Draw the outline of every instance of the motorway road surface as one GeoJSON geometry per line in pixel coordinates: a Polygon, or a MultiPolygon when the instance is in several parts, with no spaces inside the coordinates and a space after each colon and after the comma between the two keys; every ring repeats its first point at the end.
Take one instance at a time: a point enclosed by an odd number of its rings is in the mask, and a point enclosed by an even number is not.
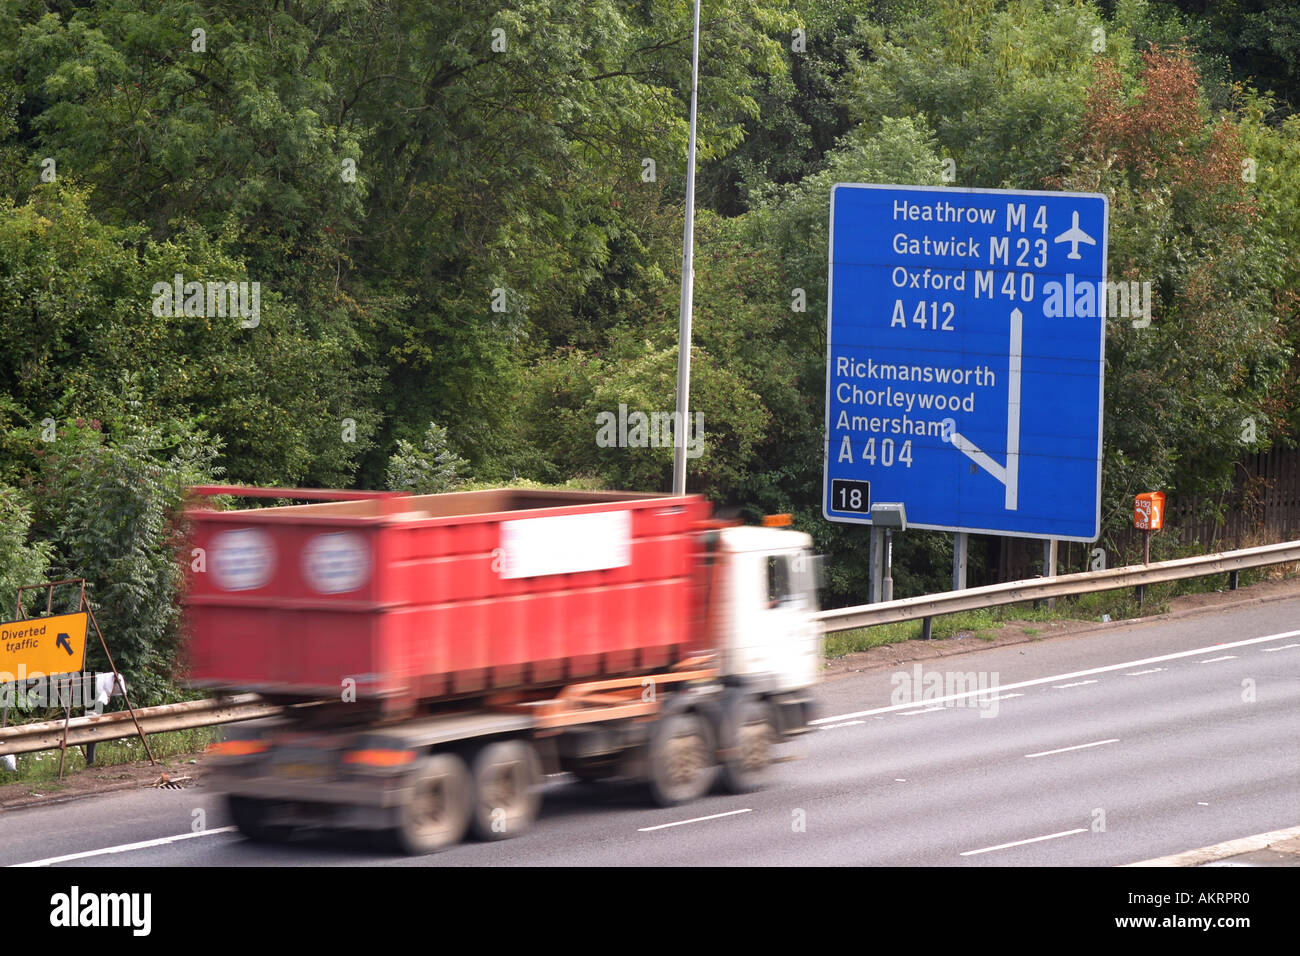
{"type": "Polygon", "coordinates": [[[465,844],[431,856],[413,859],[378,852],[363,840],[309,834],[279,847],[252,844],[233,831],[219,796],[204,789],[123,791],[60,804],[0,813],[0,863],[66,866],[527,865],[899,865],[918,866],[1117,865],[1300,824],[1300,597],[1182,617],[1116,626],[1039,642],[991,648],[925,662],[918,688],[912,663],[840,677],[818,687],[823,721],[816,730],[782,749],[794,758],[774,766],[769,786],[752,795],[710,797],[683,808],[654,809],[636,788],[549,780],[540,819],[530,833],[499,844],[465,844]],[[929,674],[970,674],[1001,689],[981,702],[968,697],[944,702],[895,703],[905,687],[920,698],[929,674]]]}

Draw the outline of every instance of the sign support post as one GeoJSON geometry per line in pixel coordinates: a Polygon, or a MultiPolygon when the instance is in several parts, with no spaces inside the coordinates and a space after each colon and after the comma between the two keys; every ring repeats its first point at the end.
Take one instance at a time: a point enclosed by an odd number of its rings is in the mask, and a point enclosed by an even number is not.
{"type": "MultiPolygon", "coordinates": [[[[1058,542],[1054,539],[1043,541],[1043,577],[1054,577],[1057,571],[1058,553],[1058,542]]],[[[1055,610],[1055,598],[1047,598],[1046,605],[1049,610],[1055,610]]]]}
{"type": "Polygon", "coordinates": [[[869,566],[868,603],[876,603],[882,600],[883,580],[883,528],[873,526],[870,531],[869,540],[869,566]]]}
{"type": "Polygon", "coordinates": [[[964,532],[955,532],[954,537],[953,582],[952,590],[962,590],[966,588],[967,582],[967,566],[968,534],[964,532]]]}

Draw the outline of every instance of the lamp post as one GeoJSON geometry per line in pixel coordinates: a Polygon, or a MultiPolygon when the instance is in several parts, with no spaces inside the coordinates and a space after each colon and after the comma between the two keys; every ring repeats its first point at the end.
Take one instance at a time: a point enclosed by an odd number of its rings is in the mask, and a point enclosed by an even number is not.
{"type": "Polygon", "coordinates": [[[685,437],[688,418],[693,285],[693,233],[695,178],[697,95],[698,78],[700,0],[695,0],[694,9],[690,118],[685,209],[684,245],[679,316],[679,346],[674,446],[673,494],[685,495],[686,444],[685,437]]]}

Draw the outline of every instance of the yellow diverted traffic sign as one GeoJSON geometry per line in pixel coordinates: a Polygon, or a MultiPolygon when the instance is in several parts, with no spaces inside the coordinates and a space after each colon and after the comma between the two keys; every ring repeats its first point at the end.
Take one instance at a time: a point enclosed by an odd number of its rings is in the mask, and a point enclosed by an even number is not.
{"type": "Polygon", "coordinates": [[[88,614],[82,612],[49,617],[0,623],[0,681],[4,681],[6,672],[19,679],[81,672],[84,664],[88,614]]]}

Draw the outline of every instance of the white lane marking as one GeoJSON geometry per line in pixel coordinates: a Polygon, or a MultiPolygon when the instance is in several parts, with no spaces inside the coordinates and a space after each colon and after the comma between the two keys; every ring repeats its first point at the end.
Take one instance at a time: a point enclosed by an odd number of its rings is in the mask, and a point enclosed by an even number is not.
{"type": "Polygon", "coordinates": [[[935,712],[945,709],[941,706],[933,706],[925,709],[902,712],[901,716],[909,716],[935,712]]]}
{"type": "Polygon", "coordinates": [[[1071,835],[1088,832],[1084,827],[1052,834],[975,850],[962,852],[960,856],[971,856],[1017,846],[1034,843],[1071,835]]]}
{"type": "Polygon", "coordinates": [[[1098,683],[1098,681],[1094,679],[1074,682],[1058,685],[1054,685],[1054,689],[1062,689],[1098,683]]]}
{"type": "Polygon", "coordinates": [[[906,778],[894,778],[895,782],[906,782],[906,778]]]}
{"type": "Polygon", "coordinates": [[[827,730],[856,725],[860,725],[864,723],[864,721],[859,720],[855,720],[826,726],[818,729],[827,730]]]}
{"type": "Polygon", "coordinates": [[[11,864],[12,867],[40,867],[102,855],[120,853],[169,844],[184,840],[236,831],[238,827],[229,826],[192,833],[188,833],[95,850],[81,852],[18,864],[11,864]]]}
{"type": "Polygon", "coordinates": [[[1300,643],[1294,643],[1275,648],[1269,648],[1261,649],[1265,652],[1271,652],[1300,647],[1300,643]]]}
{"type": "Polygon", "coordinates": [[[752,808],[747,808],[738,810],[731,811],[680,821],[648,827],[638,829],[638,832],[647,832],[726,817],[745,813],[752,812],[752,808]]]}
{"type": "Polygon", "coordinates": [[[1141,676],[1153,673],[1162,672],[1167,669],[1158,667],[1156,668],[1151,668],[1129,673],[1124,676],[1141,676]]]}
{"type": "Polygon", "coordinates": [[[1219,657],[1200,661],[1202,664],[1222,661],[1226,660],[1237,659],[1236,655],[1226,655],[1219,657]]]}
{"type": "MultiPolygon", "coordinates": [[[[1300,630],[1286,632],[1206,647],[1074,672],[999,686],[999,690],[1012,690],[1118,670],[1193,656],[1216,650],[1233,648],[1300,636],[1300,630]]],[[[879,714],[902,711],[915,705],[911,703],[905,703],[812,720],[809,725],[820,725],[879,714]]],[[[977,690],[932,699],[932,704],[989,694],[989,689],[977,690]]]]}
{"type": "Polygon", "coordinates": [[[1002,694],[995,697],[985,698],[979,698],[978,704],[984,704],[1024,696],[1023,694],[1017,693],[1010,693],[1006,694],[1002,694]]]}
{"type": "Polygon", "coordinates": [[[1089,748],[1108,744],[1118,742],[1120,738],[1113,738],[1105,740],[1067,747],[1025,755],[1027,759],[1089,748]]]}

